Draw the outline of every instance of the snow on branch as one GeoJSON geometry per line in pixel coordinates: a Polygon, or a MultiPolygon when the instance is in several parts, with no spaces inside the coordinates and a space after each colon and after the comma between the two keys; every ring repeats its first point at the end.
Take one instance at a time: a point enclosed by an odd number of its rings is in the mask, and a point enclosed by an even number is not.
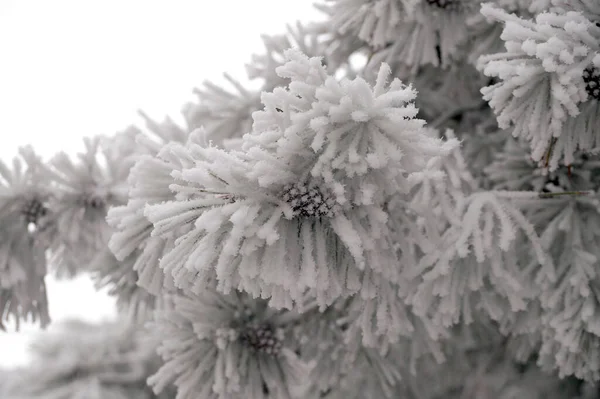
{"type": "Polygon", "coordinates": [[[598,146],[599,136],[595,128],[600,114],[600,84],[598,80],[600,68],[600,28],[579,12],[546,12],[538,14],[534,20],[524,19],[494,7],[490,4],[483,4],[482,13],[490,19],[504,22],[504,29],[501,37],[506,47],[506,52],[482,56],[479,61],[480,67],[485,75],[499,79],[496,83],[482,89],[482,93],[496,114],[500,128],[514,127],[513,134],[530,142],[533,160],[555,170],[561,160],[567,165],[572,164],[574,152],[579,149],[586,151],[598,146]]]}
{"type": "Polygon", "coordinates": [[[47,272],[47,264],[45,254],[46,242],[39,234],[48,225],[50,216],[48,202],[52,195],[48,177],[50,173],[46,166],[30,147],[20,148],[20,158],[13,158],[12,170],[0,160],[0,329],[5,330],[5,323],[13,317],[17,330],[23,320],[38,322],[42,326],[46,326],[50,321],[46,291],[44,279],[47,272]]]}
{"type": "Polygon", "coordinates": [[[529,290],[528,280],[532,280],[531,265],[547,263],[547,257],[534,228],[511,200],[517,200],[521,197],[531,199],[536,195],[525,192],[479,192],[471,195],[460,205],[459,211],[462,215],[460,223],[452,223],[443,234],[441,245],[425,254],[410,274],[418,277],[414,290],[407,297],[419,316],[432,319],[434,325],[447,328],[460,322],[471,323],[478,307],[482,306],[492,320],[497,320],[525,309],[535,291],[529,290]],[[529,245],[533,249],[531,258],[526,257],[529,245]]]}
{"type": "MultiPolygon", "coordinates": [[[[386,203],[396,194],[408,195],[414,184],[410,177],[428,168],[435,174],[435,160],[449,155],[459,144],[454,138],[443,140],[425,131],[421,120],[415,118],[414,91],[397,80],[388,85],[389,68],[383,65],[373,88],[361,78],[338,81],[328,75],[318,58],[308,58],[296,50],[286,52],[289,61],[277,71],[291,81],[288,87],[263,94],[265,109],[254,114],[253,132],[244,136],[243,152],[189,143],[173,156],[194,159],[193,166],[173,171],[172,176],[182,182],[171,186],[177,196],[187,193],[191,196],[146,206],[144,214],[153,225],[152,236],[177,235],[174,247],[166,252],[160,263],[164,270],[185,270],[195,275],[194,282],[216,280],[218,290],[225,294],[238,290],[269,299],[270,306],[291,308],[309,294],[322,308],[331,304],[337,299],[357,294],[366,301],[377,298],[377,288],[398,282],[400,270],[395,246],[392,242],[386,203]],[[174,233],[184,224],[192,227],[187,233],[174,233]]],[[[374,332],[392,337],[404,328],[396,318],[393,301],[388,300],[373,309],[379,309],[374,332]]],[[[186,277],[182,274],[175,276],[175,285],[184,286],[186,277]]]]}

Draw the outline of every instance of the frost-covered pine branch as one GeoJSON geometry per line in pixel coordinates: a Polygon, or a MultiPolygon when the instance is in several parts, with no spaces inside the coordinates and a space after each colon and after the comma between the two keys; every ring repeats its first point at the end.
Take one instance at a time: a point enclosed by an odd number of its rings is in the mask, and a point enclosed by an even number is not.
{"type": "Polygon", "coordinates": [[[496,114],[500,128],[514,126],[512,134],[530,142],[533,160],[544,163],[552,169],[556,168],[561,160],[567,165],[572,164],[575,150],[591,150],[597,146],[597,120],[600,89],[600,28],[581,11],[567,11],[561,8],[538,14],[534,20],[521,18],[487,4],[481,9],[484,16],[505,23],[501,38],[505,43],[506,51],[482,57],[479,61],[480,67],[487,76],[498,78],[498,82],[481,90],[496,114]]]}
{"type": "Polygon", "coordinates": [[[110,399],[170,399],[174,397],[173,386],[166,389],[163,395],[154,395],[145,380],[158,369],[159,359],[155,351],[155,343],[142,329],[131,325],[125,320],[115,322],[93,325],[77,321],[66,321],[39,335],[31,345],[32,365],[28,368],[12,370],[7,377],[8,381],[0,381],[0,393],[7,399],[110,399]]]}
{"type": "Polygon", "coordinates": [[[198,101],[184,105],[182,126],[167,117],[159,122],[140,111],[145,126],[131,126],[115,135],[86,138],[85,151],[76,158],[61,153],[45,162],[26,146],[12,165],[0,164],[0,328],[32,318],[45,327],[50,321],[43,277],[52,272],[64,277],[87,272],[117,300],[123,323],[94,329],[73,323],[63,337],[51,333],[36,346],[41,360],[25,369],[0,373],[0,396],[7,390],[16,397],[81,398],[320,399],[508,399],[521,398],[596,399],[600,380],[600,234],[600,165],[598,137],[600,126],[600,7],[596,0],[327,0],[316,6],[325,13],[325,22],[290,25],[283,35],[263,36],[264,51],[251,56],[245,70],[254,87],[226,74],[227,87],[209,81],[195,91],[198,101]],[[13,375],[29,385],[2,384],[13,375]],[[53,358],[60,360],[52,371],[46,364],[53,358]]]}

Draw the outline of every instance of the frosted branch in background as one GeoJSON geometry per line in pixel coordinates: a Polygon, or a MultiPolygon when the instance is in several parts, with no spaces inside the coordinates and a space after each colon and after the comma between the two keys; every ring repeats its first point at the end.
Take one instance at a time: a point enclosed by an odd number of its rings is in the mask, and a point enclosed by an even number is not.
{"type": "Polygon", "coordinates": [[[85,140],[86,152],[79,154],[77,161],[72,161],[64,151],[53,157],[49,164],[53,185],[52,190],[54,194],[48,205],[52,213],[52,230],[44,232],[50,238],[49,247],[52,254],[50,262],[58,275],[74,275],[84,270],[96,252],[106,247],[111,231],[104,219],[108,208],[125,202],[127,197],[126,187],[123,186],[126,174],[121,173],[113,174],[122,160],[106,158],[101,152],[99,137],[92,140],[85,140]]]}
{"type": "Polygon", "coordinates": [[[1,228],[0,237],[0,328],[4,329],[4,323],[13,318],[18,330],[21,320],[30,320],[44,326],[50,322],[44,278],[47,272],[44,241],[39,232],[48,226],[50,217],[47,204],[52,195],[48,180],[49,172],[46,166],[30,147],[25,147],[20,150],[21,158],[14,158],[12,170],[0,160],[0,224],[1,228]]]}
{"type": "Polygon", "coordinates": [[[30,368],[12,370],[7,381],[0,381],[0,392],[8,399],[32,399],[36,398],[53,399],[75,398],[104,399],[172,399],[174,395],[173,386],[166,389],[163,395],[154,395],[145,380],[159,368],[160,360],[155,352],[156,343],[141,330],[120,321],[96,325],[75,321],[66,321],[54,327],[53,331],[45,332],[33,342],[31,349],[34,359],[30,368]]]}

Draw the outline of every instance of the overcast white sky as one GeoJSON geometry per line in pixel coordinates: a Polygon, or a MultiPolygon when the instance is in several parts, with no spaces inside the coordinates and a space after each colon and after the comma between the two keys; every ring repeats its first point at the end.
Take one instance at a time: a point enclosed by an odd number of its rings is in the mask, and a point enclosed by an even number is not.
{"type": "MultiPolygon", "coordinates": [[[[220,82],[222,72],[228,72],[240,80],[244,79],[244,64],[249,61],[252,53],[262,51],[261,33],[275,34],[284,32],[286,23],[315,20],[322,17],[312,6],[311,0],[51,0],[0,0],[0,160],[10,161],[20,145],[33,144],[38,153],[47,158],[61,150],[72,153],[82,148],[82,137],[100,134],[111,134],[137,121],[136,109],[144,109],[150,116],[160,119],[166,114],[177,115],[182,104],[192,98],[191,89],[206,79],[220,82]]],[[[74,316],[95,321],[112,315],[112,301],[101,294],[94,293],[91,282],[84,277],[68,283],[49,281],[50,312],[55,321],[74,316]]],[[[26,360],[26,343],[37,328],[28,325],[22,333],[0,333],[0,367],[21,364],[26,360]]]]}

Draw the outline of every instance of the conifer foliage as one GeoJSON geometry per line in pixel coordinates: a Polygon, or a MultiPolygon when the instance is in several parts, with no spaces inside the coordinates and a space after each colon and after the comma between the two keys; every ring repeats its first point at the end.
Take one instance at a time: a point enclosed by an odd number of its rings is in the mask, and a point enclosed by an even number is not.
{"type": "Polygon", "coordinates": [[[124,317],[118,324],[94,328],[75,323],[36,342],[37,361],[31,368],[0,373],[0,395],[9,398],[287,399],[498,398],[591,399],[600,396],[600,7],[596,0],[326,0],[316,6],[326,14],[326,22],[290,27],[284,35],[263,37],[265,52],[253,56],[247,67],[248,78],[261,80],[261,91],[247,88],[227,74],[229,89],[208,82],[195,91],[198,101],[183,106],[184,127],[168,119],[158,123],[142,113],[147,126],[86,140],[85,152],[75,159],[61,153],[46,163],[26,146],[11,165],[0,162],[0,327],[30,318],[45,326],[50,323],[44,278],[49,272],[65,277],[90,272],[99,287],[108,286],[124,317]]]}

